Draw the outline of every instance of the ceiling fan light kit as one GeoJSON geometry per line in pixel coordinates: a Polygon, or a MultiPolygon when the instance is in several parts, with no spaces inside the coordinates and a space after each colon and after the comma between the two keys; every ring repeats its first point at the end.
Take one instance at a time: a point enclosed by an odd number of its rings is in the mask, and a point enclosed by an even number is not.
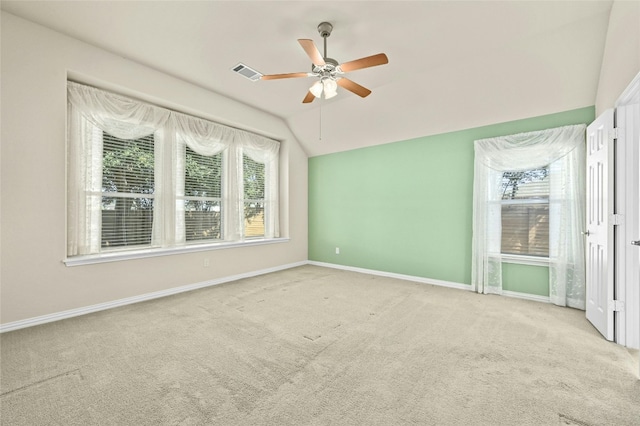
{"type": "Polygon", "coordinates": [[[322,79],[314,83],[309,90],[316,98],[320,98],[324,93],[324,99],[329,99],[337,95],[337,84],[335,80],[330,77],[323,77],[322,79]]]}
{"type": "Polygon", "coordinates": [[[262,75],[259,79],[268,80],[291,78],[312,77],[320,78],[310,88],[302,103],[310,103],[316,98],[329,99],[337,95],[337,87],[339,86],[363,98],[371,94],[370,90],[344,77],[344,73],[388,63],[388,57],[382,53],[347,62],[341,64],[334,59],[327,56],[327,40],[333,29],[333,25],[328,22],[323,22],[318,25],[317,29],[324,42],[324,56],[320,53],[312,39],[298,39],[299,43],[312,61],[311,72],[307,73],[302,72],[283,74],[262,75]]]}

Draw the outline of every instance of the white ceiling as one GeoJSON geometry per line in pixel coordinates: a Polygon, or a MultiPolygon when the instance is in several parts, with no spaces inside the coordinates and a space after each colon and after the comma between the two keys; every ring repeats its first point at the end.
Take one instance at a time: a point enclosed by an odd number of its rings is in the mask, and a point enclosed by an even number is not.
{"type": "Polygon", "coordinates": [[[283,118],[311,157],[324,154],[594,105],[603,52],[611,1],[214,1],[84,1],[2,1],[1,9],[283,118]],[[322,52],[322,39],[315,28],[322,21],[330,21],[335,27],[328,41],[328,56],[344,62],[383,52],[390,58],[387,65],[351,72],[346,76],[373,91],[366,99],[339,88],[338,97],[301,104],[313,79],[307,78],[253,82],[231,71],[239,61],[265,74],[310,71],[310,61],[296,40],[311,37],[322,52]]]}

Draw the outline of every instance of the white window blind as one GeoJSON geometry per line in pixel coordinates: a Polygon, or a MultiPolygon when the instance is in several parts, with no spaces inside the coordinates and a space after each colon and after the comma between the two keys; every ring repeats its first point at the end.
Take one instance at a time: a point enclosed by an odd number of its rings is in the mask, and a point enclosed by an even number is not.
{"type": "Polygon", "coordinates": [[[549,171],[547,167],[523,171],[508,171],[502,173],[502,234],[501,249],[503,254],[509,254],[548,257],[549,251],[549,171]]]}
{"type": "Polygon", "coordinates": [[[246,238],[279,238],[278,195],[279,142],[245,131],[169,110],[80,84],[68,81],[68,157],[67,256],[99,255],[106,251],[171,249],[192,244],[240,243],[246,238]]]}
{"type": "Polygon", "coordinates": [[[254,237],[263,237],[265,233],[265,164],[253,160],[246,155],[243,155],[243,185],[244,219],[244,236],[249,238],[254,237]]]}
{"type": "MultiPolygon", "coordinates": [[[[586,126],[581,124],[483,139],[474,141],[475,156],[474,163],[474,192],[471,283],[474,290],[484,293],[502,293],[502,261],[505,250],[502,246],[504,233],[502,209],[506,206],[548,204],[548,241],[549,296],[552,303],[584,309],[585,304],[584,293],[584,240],[580,233],[584,225],[585,135],[586,126]],[[513,171],[534,171],[548,166],[548,201],[541,192],[535,178],[526,183],[514,176],[505,173],[513,171]],[[517,190],[505,183],[511,176],[518,184],[517,190]]],[[[526,229],[524,238],[530,249],[533,234],[543,234],[544,221],[534,214],[521,229],[526,229]]]]}
{"type": "Polygon", "coordinates": [[[221,191],[222,183],[222,152],[212,156],[206,156],[198,154],[186,146],[185,165],[185,184],[183,200],[184,204],[185,236],[186,241],[220,240],[223,238],[222,231],[222,195],[221,191]]]}
{"type": "Polygon", "coordinates": [[[150,135],[132,140],[121,139],[102,131],[103,147],[102,157],[101,242],[101,248],[117,248],[127,246],[150,246],[153,220],[154,178],[154,136],[150,135]]]}

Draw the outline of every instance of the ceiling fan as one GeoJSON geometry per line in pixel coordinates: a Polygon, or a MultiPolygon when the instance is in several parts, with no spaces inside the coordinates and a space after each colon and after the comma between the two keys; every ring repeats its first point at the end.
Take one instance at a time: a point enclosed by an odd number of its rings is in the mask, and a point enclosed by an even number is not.
{"type": "Polygon", "coordinates": [[[311,39],[298,39],[299,43],[312,61],[312,71],[308,73],[304,72],[267,75],[262,75],[261,80],[268,80],[307,77],[315,77],[320,78],[311,87],[302,102],[310,104],[316,97],[333,98],[337,93],[337,85],[364,98],[370,94],[370,90],[344,77],[345,73],[365,68],[381,65],[389,63],[386,55],[382,53],[339,64],[335,59],[327,57],[327,39],[330,35],[333,28],[332,24],[328,22],[321,22],[317,28],[319,33],[324,40],[324,55],[321,54],[311,39]]]}

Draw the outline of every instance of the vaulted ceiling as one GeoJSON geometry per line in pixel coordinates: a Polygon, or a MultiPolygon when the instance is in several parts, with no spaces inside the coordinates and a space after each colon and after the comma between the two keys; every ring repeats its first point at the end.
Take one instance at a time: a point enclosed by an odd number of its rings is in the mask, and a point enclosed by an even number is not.
{"type": "Polygon", "coordinates": [[[313,156],[594,105],[612,1],[171,1],[106,1],[102,2],[48,1],[2,1],[3,10],[283,118],[309,155],[313,156]],[[239,61],[265,74],[311,71],[310,60],[296,40],[309,37],[323,51],[317,25],[326,20],[335,26],[327,42],[328,56],[343,62],[383,52],[389,57],[389,64],[350,72],[347,77],[373,91],[364,99],[340,88],[337,97],[303,105],[302,100],[315,79],[305,78],[253,82],[231,71],[239,61]]]}

